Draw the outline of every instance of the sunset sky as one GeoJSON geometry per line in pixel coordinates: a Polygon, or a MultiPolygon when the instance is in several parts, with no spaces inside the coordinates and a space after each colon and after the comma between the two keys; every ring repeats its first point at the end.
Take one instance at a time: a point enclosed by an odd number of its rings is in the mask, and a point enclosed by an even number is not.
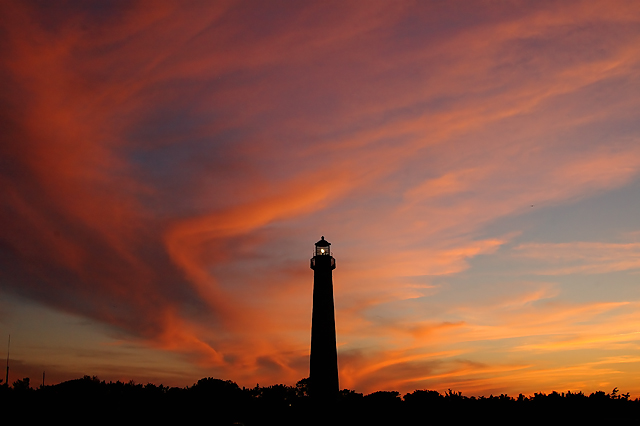
{"type": "Polygon", "coordinates": [[[313,272],[308,266],[314,243],[323,236],[332,243],[340,386],[367,394],[377,390],[453,389],[471,395],[619,389],[640,398],[640,3],[635,1],[50,1],[0,0],[0,362],[11,334],[10,382],[27,376],[38,386],[44,370],[48,384],[90,375],[106,379],[186,387],[204,376],[233,380],[241,386],[292,384],[308,376],[313,272]]]}

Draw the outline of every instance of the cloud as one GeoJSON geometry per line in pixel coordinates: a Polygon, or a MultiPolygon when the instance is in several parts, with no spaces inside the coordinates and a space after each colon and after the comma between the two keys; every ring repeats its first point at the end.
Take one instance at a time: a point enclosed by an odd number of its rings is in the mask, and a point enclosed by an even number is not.
{"type": "Polygon", "coordinates": [[[521,244],[515,247],[513,253],[518,258],[532,260],[542,265],[535,271],[539,274],[550,275],[585,274],[601,274],[610,272],[634,270],[640,268],[640,244],[636,243],[571,242],[569,243],[531,243],[521,244]]]}
{"type": "MultiPolygon", "coordinates": [[[[560,284],[548,283],[502,294],[481,294],[468,306],[462,295],[450,296],[452,280],[473,271],[474,261],[508,252],[518,258],[542,263],[548,276],[635,270],[636,243],[530,243],[518,241],[522,228],[488,236],[487,227],[506,218],[530,214],[531,205],[554,207],[627,185],[637,178],[640,165],[637,122],[638,9],[634,2],[618,2],[615,7],[583,2],[517,7],[479,2],[464,6],[470,11],[461,15],[458,4],[293,4],[280,8],[258,3],[229,1],[208,5],[134,4],[33,5],[10,2],[2,6],[3,39],[0,154],[0,222],[0,289],[108,325],[110,332],[157,350],[176,353],[195,366],[246,383],[294,382],[306,374],[312,279],[307,264],[313,242],[323,233],[333,241],[339,268],[334,272],[343,382],[349,386],[412,386],[422,383],[463,383],[461,377],[472,376],[466,389],[484,390],[493,374],[515,381],[534,361],[493,359],[476,344],[550,335],[555,327],[570,341],[621,343],[604,332],[586,332],[577,325],[581,316],[596,324],[635,303],[626,299],[592,304],[565,300],[560,284]],[[438,309],[424,306],[439,299],[438,309]]],[[[509,344],[505,353],[516,347],[540,348],[555,341],[546,339],[509,344]]]]}

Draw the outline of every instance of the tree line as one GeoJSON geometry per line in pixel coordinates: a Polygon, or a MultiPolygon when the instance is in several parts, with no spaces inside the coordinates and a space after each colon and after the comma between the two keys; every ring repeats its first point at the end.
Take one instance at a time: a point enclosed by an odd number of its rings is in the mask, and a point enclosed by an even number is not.
{"type": "Polygon", "coordinates": [[[84,423],[91,419],[103,422],[155,422],[161,424],[181,423],[192,421],[223,425],[258,425],[269,424],[292,425],[323,424],[349,425],[406,424],[426,425],[435,424],[467,424],[482,421],[498,424],[565,424],[570,423],[597,424],[617,422],[640,424],[640,399],[631,400],[629,393],[621,394],[616,387],[609,394],[599,390],[588,395],[581,392],[555,392],[513,397],[505,394],[476,397],[449,390],[443,393],[433,390],[416,390],[403,396],[398,391],[380,391],[365,395],[348,389],[340,391],[335,403],[320,406],[309,397],[309,379],[302,379],[294,386],[279,384],[264,387],[242,388],[232,381],[208,377],[184,388],[129,382],[107,382],[94,376],[85,377],[48,386],[31,387],[29,377],[15,381],[11,387],[4,385],[0,386],[0,415],[4,419],[50,420],[60,418],[69,423],[84,423]]]}

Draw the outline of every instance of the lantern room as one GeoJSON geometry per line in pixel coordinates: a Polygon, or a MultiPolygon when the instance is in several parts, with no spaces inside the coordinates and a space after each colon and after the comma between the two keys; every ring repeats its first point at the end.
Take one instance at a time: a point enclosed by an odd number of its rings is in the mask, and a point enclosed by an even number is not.
{"type": "Polygon", "coordinates": [[[322,236],[320,241],[318,241],[315,245],[315,256],[330,256],[330,243],[324,239],[324,236],[322,236]]]}
{"type": "Polygon", "coordinates": [[[324,239],[324,236],[322,236],[321,240],[315,243],[315,248],[314,255],[310,261],[310,268],[316,270],[316,267],[321,268],[319,269],[330,268],[327,270],[331,270],[335,269],[335,259],[331,256],[330,243],[324,239]]]}

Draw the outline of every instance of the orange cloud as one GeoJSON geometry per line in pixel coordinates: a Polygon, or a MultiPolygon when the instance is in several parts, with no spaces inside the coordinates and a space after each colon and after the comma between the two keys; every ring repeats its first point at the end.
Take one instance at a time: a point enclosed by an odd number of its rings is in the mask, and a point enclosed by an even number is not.
{"type": "Polygon", "coordinates": [[[520,275],[585,275],[636,270],[637,243],[586,242],[530,243],[526,229],[493,232],[491,226],[506,219],[527,218],[533,205],[551,208],[632,184],[640,171],[640,148],[636,135],[638,43],[638,4],[621,1],[614,6],[580,2],[513,9],[508,5],[468,4],[471,13],[459,15],[456,4],[292,5],[282,8],[230,1],[205,6],[136,2],[128,6],[63,5],[49,9],[17,3],[2,5],[6,53],[0,61],[3,80],[0,188],[2,195],[0,242],[2,291],[20,294],[49,306],[106,324],[133,341],[186,358],[197,372],[212,371],[248,385],[306,377],[312,277],[307,265],[311,244],[323,233],[336,244],[335,282],[342,383],[359,390],[434,385],[478,392],[502,388],[514,389],[526,380],[541,387],[578,383],[575,374],[583,373],[588,387],[607,376],[597,362],[625,357],[619,347],[632,344],[637,318],[628,312],[638,302],[612,291],[611,300],[583,300],[569,294],[560,281],[543,283],[509,276],[505,264],[483,273],[473,268],[484,258],[542,262],[535,274],[518,266],[520,275]],[[608,353],[588,358],[563,375],[563,354],[603,345],[608,353]],[[473,285],[455,287],[455,280],[468,276],[473,285]],[[552,363],[526,353],[557,355],[552,363]]]}

